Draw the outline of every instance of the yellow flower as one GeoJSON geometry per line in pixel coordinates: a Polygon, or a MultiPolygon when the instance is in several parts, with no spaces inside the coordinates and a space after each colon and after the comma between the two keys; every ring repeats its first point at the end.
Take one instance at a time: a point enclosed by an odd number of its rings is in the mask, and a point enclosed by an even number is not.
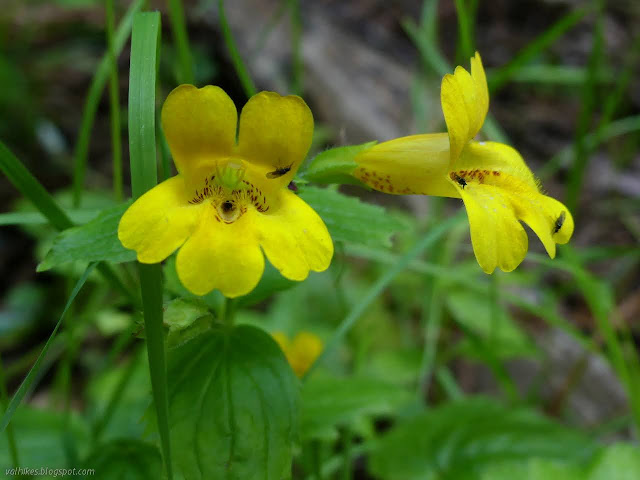
{"type": "Polygon", "coordinates": [[[504,271],[512,271],[521,263],[528,249],[528,237],[520,221],[524,222],[538,235],[551,259],[555,257],[556,245],[567,243],[573,233],[574,225],[571,214],[563,204],[541,192],[540,185],[517,151],[506,145],[493,142],[477,142],[472,140],[481,128],[488,110],[489,99],[485,73],[478,52],[471,60],[471,74],[458,65],[453,75],[444,75],[441,90],[441,102],[448,133],[424,134],[400,138],[379,144],[358,154],[355,159],[358,166],[352,175],[376,190],[394,194],[420,194],[462,198],[466,208],[470,226],[472,244],[477,261],[485,273],[492,273],[497,266],[504,271]]]}
{"type": "Polygon", "coordinates": [[[329,266],[333,253],[333,245],[325,225],[315,211],[287,187],[309,149],[313,130],[312,114],[303,100],[296,96],[283,97],[274,92],[262,92],[252,97],[243,108],[239,123],[239,137],[236,143],[237,109],[223,90],[213,85],[198,89],[191,85],[181,85],[172,91],[163,105],[161,120],[179,174],[156,186],[135,201],[122,217],[118,231],[119,239],[125,247],[136,251],[138,260],[143,263],[158,263],[180,248],[176,261],[178,276],[186,288],[199,296],[218,288],[228,298],[249,293],[261,278],[264,268],[264,253],[272,264],[287,278],[300,281],[306,278],[310,270],[323,271],[329,266]]]}
{"type": "Polygon", "coordinates": [[[293,370],[298,377],[302,377],[318,357],[323,349],[323,342],[319,337],[312,333],[303,331],[298,333],[291,342],[283,332],[276,332],[272,335],[281,348],[293,370]]]}

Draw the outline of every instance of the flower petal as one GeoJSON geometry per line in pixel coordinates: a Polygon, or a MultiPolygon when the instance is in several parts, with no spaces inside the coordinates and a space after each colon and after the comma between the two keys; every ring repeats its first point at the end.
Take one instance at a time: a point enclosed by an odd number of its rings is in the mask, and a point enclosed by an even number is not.
{"type": "Polygon", "coordinates": [[[420,194],[459,198],[461,196],[448,180],[449,152],[449,141],[446,133],[407,136],[378,144],[361,152],[355,158],[355,162],[359,164],[352,175],[372,188],[386,193],[399,194],[420,194]]]}
{"type": "Polygon", "coordinates": [[[305,202],[290,190],[280,190],[277,206],[265,214],[256,214],[253,219],[258,235],[259,242],[271,264],[279,270],[283,276],[291,280],[302,281],[307,277],[310,270],[317,271],[325,271],[330,264],[333,254],[333,244],[325,224],[316,212],[305,202]]]}
{"type": "Polygon", "coordinates": [[[538,191],[538,183],[533,174],[519,153],[514,149],[507,145],[495,142],[479,142],[471,141],[467,145],[455,165],[454,172],[465,172],[477,170],[493,175],[497,171],[495,181],[506,181],[506,179],[515,179],[520,183],[524,183],[525,185],[538,191]]]}
{"type": "Polygon", "coordinates": [[[200,205],[191,205],[187,202],[190,198],[184,179],[180,174],[161,183],[147,192],[135,201],[127,210],[121,218],[118,229],[118,238],[125,247],[136,251],[138,260],[143,263],[156,263],[165,259],[183,243],[195,228],[196,223],[201,213],[200,205]]]}
{"type": "Polygon", "coordinates": [[[540,239],[550,257],[554,259],[556,252],[556,243],[564,244],[568,242],[573,232],[574,226],[572,215],[568,210],[565,205],[551,197],[540,194],[536,193],[527,195],[515,194],[510,195],[511,202],[516,207],[516,214],[518,218],[526,223],[536,234],[540,239]]]}
{"type": "Polygon", "coordinates": [[[264,258],[255,235],[255,228],[252,223],[251,215],[245,214],[229,225],[216,220],[215,211],[210,205],[206,205],[198,227],[181,248],[176,258],[176,269],[181,282],[188,290],[197,295],[204,295],[216,288],[225,296],[231,298],[247,294],[258,284],[264,270],[264,258]]]}
{"type": "Polygon", "coordinates": [[[215,163],[215,158],[230,156],[235,144],[237,117],[237,111],[233,102],[221,88],[209,85],[199,89],[192,85],[185,85],[177,86],[169,95],[165,101],[162,109],[161,120],[163,130],[173,156],[174,162],[179,172],[186,173],[203,162],[215,163]]]}
{"type": "Polygon", "coordinates": [[[464,188],[459,188],[466,208],[470,226],[472,244],[477,261],[485,273],[491,274],[497,266],[505,272],[512,271],[521,263],[525,256],[528,248],[528,240],[526,232],[516,217],[508,196],[493,186],[481,184],[469,184],[464,188]]]}
{"type": "Polygon", "coordinates": [[[264,174],[279,186],[287,186],[304,159],[310,147],[313,133],[313,115],[303,99],[297,96],[281,96],[274,92],[260,92],[249,100],[242,110],[240,118],[238,154],[248,161],[263,168],[264,174]]]}
{"type": "Polygon", "coordinates": [[[451,146],[450,153],[451,164],[456,161],[467,142],[477,135],[483,124],[488,108],[488,90],[480,56],[476,53],[471,62],[473,75],[460,66],[456,67],[453,75],[449,74],[444,76],[441,88],[441,102],[451,146]]]}
{"type": "Polygon", "coordinates": [[[489,95],[486,77],[481,58],[479,53],[475,51],[475,56],[471,58],[471,75],[476,87],[476,98],[478,105],[478,111],[479,117],[477,121],[479,124],[478,132],[482,126],[488,112],[489,102],[489,95]]]}

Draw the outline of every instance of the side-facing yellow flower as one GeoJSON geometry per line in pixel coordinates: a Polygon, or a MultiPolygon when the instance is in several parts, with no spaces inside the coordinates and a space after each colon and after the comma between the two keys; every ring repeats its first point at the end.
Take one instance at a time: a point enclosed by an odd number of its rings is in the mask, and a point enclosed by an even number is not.
{"type": "Polygon", "coordinates": [[[477,52],[471,60],[471,74],[459,65],[453,74],[444,75],[441,90],[441,102],[448,133],[425,134],[399,138],[376,145],[359,153],[355,159],[358,166],[352,174],[373,189],[392,194],[420,194],[462,198],[466,208],[470,226],[472,244],[477,261],[486,273],[492,273],[497,266],[504,271],[512,271],[521,263],[528,249],[528,237],[520,221],[524,222],[538,235],[551,259],[555,257],[556,244],[568,243],[574,228],[573,218],[567,208],[560,202],[542,193],[538,182],[518,152],[509,146],[494,142],[477,142],[473,139],[482,127],[488,110],[489,98],[486,78],[480,56],[477,52]]]}
{"type": "Polygon", "coordinates": [[[302,377],[316,360],[321,353],[324,346],[322,340],[313,333],[303,331],[296,334],[292,341],[283,332],[275,332],[272,335],[281,348],[293,370],[298,377],[302,377]]]}
{"type": "Polygon", "coordinates": [[[164,103],[161,118],[163,129],[179,173],[148,191],[129,207],[119,223],[118,236],[125,247],[136,251],[138,260],[143,263],[158,263],[180,248],[176,262],[178,276],[186,288],[199,296],[218,288],[228,298],[249,293],[261,278],[264,268],[264,253],[272,264],[287,278],[300,281],[306,278],[310,270],[323,271],[329,266],[333,253],[333,245],[325,225],[315,211],[287,187],[309,150],[313,129],[313,117],[306,103],[298,96],[282,96],[272,92],[262,92],[252,97],[242,110],[236,142],[237,111],[233,102],[223,90],[213,85],[198,89],[191,85],[181,85],[172,91],[164,103]]]}

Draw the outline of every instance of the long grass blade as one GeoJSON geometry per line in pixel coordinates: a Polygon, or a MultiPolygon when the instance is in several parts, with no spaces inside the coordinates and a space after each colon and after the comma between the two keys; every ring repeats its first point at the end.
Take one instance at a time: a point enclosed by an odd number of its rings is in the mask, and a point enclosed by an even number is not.
{"type": "MultiPolygon", "coordinates": [[[[155,126],[155,90],[160,38],[160,15],[157,11],[136,14],[133,24],[129,88],[129,144],[132,192],[135,199],[157,184],[157,168],[155,126]]],[[[162,303],[162,283],[161,268],[159,264],[149,265],[139,264],[139,269],[146,337],[152,390],[165,468],[169,479],[173,479],[169,431],[169,422],[162,303]]]]}
{"type": "Polygon", "coordinates": [[[194,84],[193,59],[190,48],[183,6],[181,0],[168,0],[169,13],[169,17],[180,64],[180,83],[194,84]]]}
{"type": "Polygon", "coordinates": [[[331,337],[322,353],[306,373],[303,379],[308,378],[311,374],[333,351],[340,343],[344,337],[366,310],[393,280],[402,271],[417,257],[463,219],[463,212],[452,217],[433,228],[409,251],[399,258],[398,262],[386,271],[384,275],[379,278],[364,297],[358,302],[340,324],[331,337]]]}
{"type": "MultiPolygon", "coordinates": [[[[1,141],[0,144],[0,169],[14,186],[44,215],[51,225],[58,230],[64,230],[74,225],[69,217],[55,201],[51,195],[29,171],[1,141]]],[[[97,266],[101,273],[111,284],[135,304],[139,303],[136,297],[126,288],[109,264],[102,263],[97,266]]]]}
{"type": "Polygon", "coordinates": [[[580,21],[584,17],[588,10],[586,9],[577,9],[564,16],[543,33],[516,54],[516,55],[509,63],[492,73],[488,79],[490,92],[495,92],[505,85],[518,71],[520,67],[528,62],[537,55],[551,45],[561,36],[580,21]]]}
{"type": "Polygon", "coordinates": [[[0,422],[0,432],[4,432],[17,408],[25,396],[35,384],[35,380],[39,375],[44,357],[45,358],[50,347],[55,338],[65,316],[70,307],[95,265],[93,263],[88,265],[83,274],[76,284],[54,329],[37,359],[11,400],[0,422]]]}
{"type": "Polygon", "coordinates": [[[603,31],[604,16],[603,11],[603,0],[597,1],[598,11],[595,28],[593,34],[592,49],[587,68],[587,76],[583,85],[581,99],[581,109],[579,117],[574,145],[574,159],[568,181],[566,202],[568,209],[576,215],[585,172],[591,152],[586,141],[586,136],[591,123],[596,101],[596,75],[602,62],[604,42],[603,31]]]}
{"type": "Polygon", "coordinates": [[[244,91],[247,97],[251,97],[258,92],[245,64],[240,55],[228,23],[225,12],[224,4],[224,0],[219,0],[218,4],[219,8],[219,19],[224,41],[233,64],[244,91]]]}
{"type": "Polygon", "coordinates": [[[119,79],[117,63],[117,59],[114,42],[115,31],[115,17],[114,0],[106,0],[105,8],[106,18],[107,43],[110,65],[109,92],[110,96],[110,111],[111,127],[113,178],[113,185],[114,195],[117,201],[122,200],[123,194],[122,167],[121,128],[120,116],[119,79]]]}
{"type": "MultiPolygon", "coordinates": [[[[79,132],[74,151],[73,194],[74,206],[78,207],[81,203],[85,176],[90,137],[99,101],[110,73],[110,56],[107,50],[96,70],[90,86],[85,103],[79,132]]],[[[130,34],[134,14],[140,10],[146,0],[134,0],[126,12],[114,36],[114,52],[115,56],[119,55],[128,39],[130,34]]]]}

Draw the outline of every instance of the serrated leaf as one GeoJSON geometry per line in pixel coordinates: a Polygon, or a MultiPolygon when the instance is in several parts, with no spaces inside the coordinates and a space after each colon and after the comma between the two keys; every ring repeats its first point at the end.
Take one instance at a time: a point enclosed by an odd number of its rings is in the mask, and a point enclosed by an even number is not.
{"type": "Polygon", "coordinates": [[[135,252],[124,248],[117,237],[118,222],[130,203],[126,203],[102,211],[95,219],[81,226],[70,228],[57,235],[51,248],[41,263],[37,266],[37,271],[44,271],[64,263],[79,260],[88,262],[101,261],[107,261],[117,263],[132,261],[136,258],[135,252]]]}
{"type": "Polygon", "coordinates": [[[119,439],[97,446],[85,462],[85,468],[94,470],[95,474],[86,477],[98,480],[156,480],[162,478],[162,462],[160,454],[156,446],[134,439],[119,439]]]}
{"type": "Polygon", "coordinates": [[[344,426],[349,426],[363,419],[391,413],[399,406],[408,402],[413,398],[411,394],[395,385],[372,378],[356,377],[335,377],[316,375],[303,385],[302,393],[301,438],[306,439],[314,438],[329,439],[337,436],[337,427],[344,426]]]}
{"type": "Polygon", "coordinates": [[[491,464],[508,461],[523,460],[534,457],[569,462],[585,461],[597,447],[591,440],[582,434],[555,423],[531,410],[520,408],[507,408],[488,398],[478,397],[444,405],[404,420],[381,438],[371,454],[370,468],[373,474],[389,480],[413,480],[429,478],[438,474],[437,478],[478,478],[471,472],[477,472],[491,464]]]}
{"type": "Polygon", "coordinates": [[[362,151],[372,147],[378,142],[374,141],[358,145],[338,147],[326,150],[315,156],[311,161],[307,169],[303,172],[301,176],[304,180],[319,183],[340,183],[355,184],[363,186],[365,185],[350,175],[358,165],[355,161],[356,155],[362,151]]]}
{"type": "Polygon", "coordinates": [[[280,349],[273,339],[265,332],[252,326],[242,325],[231,329],[223,327],[211,330],[168,352],[168,373],[170,424],[176,469],[186,478],[192,480],[222,478],[229,480],[253,479],[278,480],[290,477],[292,450],[298,415],[299,384],[280,349]]]}
{"type": "Polygon", "coordinates": [[[306,187],[300,191],[300,197],[308,203],[321,217],[325,223],[334,241],[340,241],[371,246],[391,246],[390,236],[395,232],[409,227],[407,223],[389,214],[383,207],[361,202],[358,198],[347,196],[331,188],[306,187]]]}

